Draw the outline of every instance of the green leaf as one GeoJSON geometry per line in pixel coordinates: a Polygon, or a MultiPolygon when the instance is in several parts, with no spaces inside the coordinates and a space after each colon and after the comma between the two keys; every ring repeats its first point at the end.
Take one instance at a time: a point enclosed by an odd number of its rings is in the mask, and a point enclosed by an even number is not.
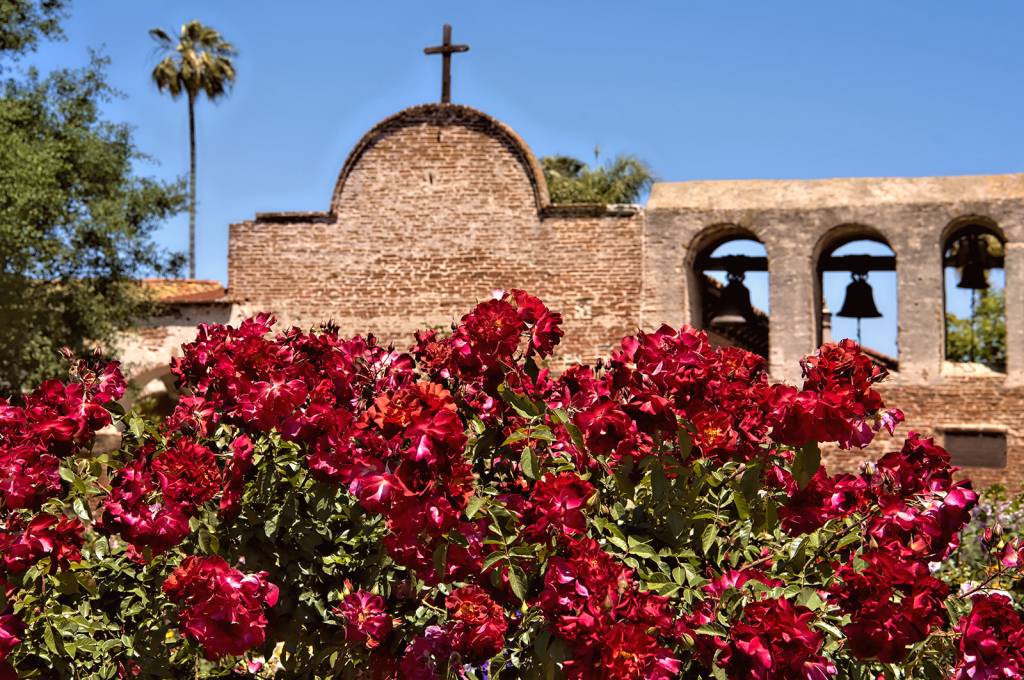
{"type": "Polygon", "coordinates": [[[504,383],[499,385],[497,389],[500,397],[510,406],[523,417],[531,418],[539,414],[537,407],[527,398],[523,395],[517,393],[504,383]]]}
{"type": "Polygon", "coordinates": [[[438,578],[442,578],[446,572],[447,561],[448,543],[442,543],[433,551],[433,564],[438,578]]]}
{"type": "Polygon", "coordinates": [[[722,625],[716,622],[708,622],[696,629],[696,633],[718,637],[728,637],[728,632],[722,625]]]}
{"type": "Polygon", "coordinates": [[[473,518],[486,501],[479,493],[478,493],[469,499],[465,512],[468,519],[472,520],[473,518]]]}
{"type": "Polygon", "coordinates": [[[619,492],[623,495],[625,500],[633,500],[635,493],[635,488],[629,477],[628,473],[620,468],[616,468],[613,472],[614,479],[619,492]]]}
{"type": "Polygon", "coordinates": [[[836,550],[840,550],[853,543],[858,541],[862,538],[859,534],[853,533],[845,536],[839,541],[835,549],[836,550]]]}
{"type": "Polygon", "coordinates": [[[688,583],[692,586],[700,578],[697,573],[695,569],[691,564],[684,562],[681,566],[685,574],[688,583]]]}
{"type": "Polygon", "coordinates": [[[58,654],[58,652],[55,639],[54,630],[51,625],[46,625],[44,629],[44,641],[48,649],[54,654],[58,654]]]}
{"type": "Polygon", "coordinates": [[[145,430],[145,422],[140,418],[136,417],[132,417],[129,422],[129,427],[137,440],[142,441],[145,430]]]}
{"type": "Polygon", "coordinates": [[[679,590],[681,586],[677,584],[673,583],[666,583],[657,588],[657,595],[664,597],[670,597],[674,595],[679,590]]]}
{"type": "Polygon", "coordinates": [[[565,426],[578,452],[582,453],[586,453],[587,451],[584,438],[578,427],[573,422],[566,422],[565,426]]]}
{"type": "Polygon", "coordinates": [[[642,543],[638,543],[630,548],[630,553],[642,557],[657,557],[657,552],[649,545],[642,543]]]}
{"type": "Polygon", "coordinates": [[[520,600],[525,602],[528,591],[528,587],[526,575],[522,569],[516,565],[509,565],[508,573],[510,586],[514,593],[520,600]]]}
{"type": "Polygon", "coordinates": [[[75,498],[72,504],[75,514],[84,522],[88,522],[92,521],[92,517],[87,505],[82,498],[75,498]]]}
{"type": "Polygon", "coordinates": [[[521,458],[521,464],[524,475],[529,479],[534,481],[539,478],[539,460],[532,448],[528,447],[523,450],[521,458]]]}
{"type": "Polygon", "coordinates": [[[550,630],[545,630],[536,638],[534,645],[534,650],[535,654],[538,659],[543,659],[547,651],[552,634],[550,630]]]}
{"type": "Polygon", "coordinates": [[[775,530],[778,524],[778,515],[776,503],[772,498],[768,498],[766,503],[765,520],[765,528],[768,533],[774,533],[775,530]]]}
{"type": "Polygon", "coordinates": [[[691,436],[685,427],[679,427],[677,431],[677,435],[679,446],[679,457],[680,461],[686,461],[691,454],[693,446],[693,441],[691,436]]]}
{"type": "Polygon", "coordinates": [[[704,554],[707,555],[713,545],[718,534],[718,526],[715,524],[709,524],[704,531],[702,535],[702,549],[704,554]]]}
{"type": "Polygon", "coordinates": [[[657,503],[665,499],[670,488],[670,484],[663,467],[659,461],[651,466],[651,484],[653,500],[657,503]]]}
{"type": "Polygon", "coordinates": [[[487,558],[485,558],[481,566],[481,572],[485,572],[498,562],[505,558],[505,554],[500,551],[492,552],[487,558]]]}
{"type": "Polygon", "coordinates": [[[749,516],[750,512],[747,500],[741,491],[734,491],[732,495],[732,502],[735,506],[738,514],[741,520],[746,520],[749,516]]]}
{"type": "Polygon", "coordinates": [[[797,482],[799,489],[805,489],[810,483],[811,479],[817,472],[820,466],[820,461],[821,453],[816,442],[812,441],[808,441],[804,446],[796,450],[791,468],[791,474],[797,482]]]}
{"type": "Polygon", "coordinates": [[[206,525],[202,525],[199,532],[198,539],[200,548],[206,553],[211,555],[216,554],[219,548],[219,541],[216,536],[214,536],[206,525]]]}
{"type": "Polygon", "coordinates": [[[759,483],[761,470],[760,465],[756,464],[747,467],[739,483],[739,487],[746,500],[752,501],[757,497],[759,489],[759,483]]]}

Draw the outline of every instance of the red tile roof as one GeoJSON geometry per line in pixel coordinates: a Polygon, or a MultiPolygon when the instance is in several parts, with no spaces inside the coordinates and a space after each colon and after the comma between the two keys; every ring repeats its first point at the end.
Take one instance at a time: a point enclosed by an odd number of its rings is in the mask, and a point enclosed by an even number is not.
{"type": "Polygon", "coordinates": [[[210,280],[188,279],[163,279],[153,278],[141,280],[141,283],[152,292],[157,300],[164,303],[198,303],[217,302],[226,297],[226,291],[220,282],[210,280]]]}

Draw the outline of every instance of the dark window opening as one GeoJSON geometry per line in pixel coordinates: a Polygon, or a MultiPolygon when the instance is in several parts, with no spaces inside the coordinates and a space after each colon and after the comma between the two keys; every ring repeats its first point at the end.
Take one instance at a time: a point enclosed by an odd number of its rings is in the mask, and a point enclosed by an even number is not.
{"type": "Polygon", "coordinates": [[[950,455],[952,465],[962,467],[1002,469],[1006,467],[1007,455],[1006,437],[1004,433],[971,431],[946,431],[944,438],[944,447],[950,455]]]}

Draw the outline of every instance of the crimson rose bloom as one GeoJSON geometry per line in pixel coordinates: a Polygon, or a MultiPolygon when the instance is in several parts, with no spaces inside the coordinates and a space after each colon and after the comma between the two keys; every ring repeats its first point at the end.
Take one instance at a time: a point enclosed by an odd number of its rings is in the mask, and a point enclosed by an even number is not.
{"type": "Polygon", "coordinates": [[[22,640],[18,637],[26,627],[17,615],[13,614],[0,615],[0,680],[17,680],[17,675],[10,663],[6,660],[15,646],[22,640]]]}
{"type": "Polygon", "coordinates": [[[1009,598],[999,594],[974,596],[972,612],[958,621],[955,632],[961,636],[957,648],[957,664],[954,670],[953,680],[987,680],[991,678],[1005,678],[1020,677],[1024,672],[1024,657],[1021,652],[1024,641],[1024,624],[1009,598]]]}
{"type": "Polygon", "coordinates": [[[160,483],[165,503],[169,506],[191,516],[197,513],[198,507],[215,495],[221,486],[221,476],[213,453],[207,448],[187,439],[179,439],[174,445],[158,455],[152,462],[152,469],[160,483]]]}
{"type": "Polygon", "coordinates": [[[212,660],[224,655],[240,655],[264,643],[267,620],[263,610],[264,606],[272,607],[277,603],[278,587],[266,581],[267,572],[248,575],[231,568],[223,558],[216,556],[201,558],[189,555],[163,584],[163,590],[172,602],[179,604],[178,621],[181,632],[185,638],[203,645],[206,658],[212,660]]]}
{"type": "Polygon", "coordinates": [[[538,482],[534,488],[532,499],[532,521],[527,528],[527,535],[533,538],[545,539],[548,528],[552,527],[561,534],[576,534],[586,532],[586,504],[594,492],[594,487],[573,473],[565,472],[557,475],[547,474],[538,482]]]}
{"type": "Polygon", "coordinates": [[[232,442],[232,458],[226,468],[224,486],[219,509],[219,516],[223,519],[234,519],[240,511],[240,504],[244,490],[245,480],[252,463],[254,452],[254,447],[248,436],[243,434],[232,442]]]}
{"type": "Polygon", "coordinates": [[[383,599],[364,590],[360,590],[345,597],[340,605],[333,610],[334,614],[344,618],[346,622],[345,631],[345,640],[352,642],[365,642],[369,648],[376,648],[392,629],[393,623],[391,617],[385,612],[383,599]]]}
{"type": "Polygon", "coordinates": [[[33,519],[23,531],[0,532],[0,566],[5,573],[12,575],[21,574],[45,557],[51,557],[50,573],[54,573],[58,569],[67,570],[70,562],[81,562],[82,534],[84,527],[79,519],[70,520],[63,516],[59,518],[49,514],[43,513],[33,519]]]}
{"type": "Polygon", "coordinates": [[[809,630],[809,622],[816,617],[806,606],[793,607],[786,599],[773,600],[769,599],[747,605],[744,610],[745,621],[737,623],[732,627],[730,647],[723,652],[720,661],[731,680],[793,680],[799,678],[810,680],[824,680],[835,674],[836,668],[819,654],[824,638],[823,634],[809,630]]]}
{"type": "Polygon", "coordinates": [[[484,661],[496,655],[504,647],[504,636],[508,626],[504,610],[480,586],[467,586],[455,590],[446,598],[446,606],[450,611],[455,623],[448,628],[453,648],[472,661],[484,661]]]}

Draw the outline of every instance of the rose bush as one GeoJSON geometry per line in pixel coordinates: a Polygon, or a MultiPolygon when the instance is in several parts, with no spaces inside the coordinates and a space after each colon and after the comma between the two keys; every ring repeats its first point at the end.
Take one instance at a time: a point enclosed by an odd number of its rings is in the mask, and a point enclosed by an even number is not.
{"type": "Polygon", "coordinates": [[[912,433],[902,448],[865,465],[862,473],[830,475],[820,461],[819,442],[857,449],[904,418],[884,405],[874,386],[887,376],[849,341],[826,345],[803,360],[803,387],[768,383],[762,358],[734,348],[712,349],[704,334],[687,327],[628,336],[605,364],[570,367],[557,377],[540,367],[562,338],[561,316],[523,291],[500,292],[465,315],[450,335],[422,331],[408,354],[382,347],[373,336],[343,339],[333,325],[272,336],[273,318],[261,314],[236,327],[203,326],[170,367],[185,395],[167,421],[156,424],[116,406],[126,387],[117,365],[73,360],[69,384],[49,380],[19,402],[0,406],[0,677],[74,678],[240,676],[312,678],[732,678],[1017,677],[1023,671],[1021,607],[1012,590],[1024,561],[1024,545],[1007,535],[971,542],[973,571],[960,563],[960,537],[979,501],[969,481],[954,481],[947,453],[912,433]],[[120,450],[107,456],[90,453],[94,434],[113,422],[124,429],[120,450]]]}

